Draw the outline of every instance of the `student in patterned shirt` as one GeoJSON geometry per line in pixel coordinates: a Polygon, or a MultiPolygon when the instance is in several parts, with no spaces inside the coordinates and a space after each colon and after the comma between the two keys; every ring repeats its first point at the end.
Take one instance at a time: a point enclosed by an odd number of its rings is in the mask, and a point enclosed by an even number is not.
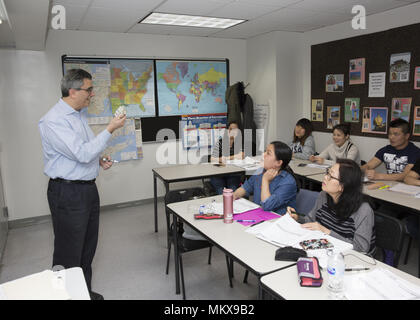
{"type": "Polygon", "coordinates": [[[293,135],[293,141],[289,142],[288,145],[292,150],[293,154],[293,158],[307,160],[309,159],[309,157],[315,154],[315,143],[314,139],[312,135],[313,128],[312,124],[310,120],[306,118],[301,118],[296,124],[293,135]]]}
{"type": "MultiPolygon", "coordinates": [[[[375,251],[375,242],[374,213],[368,202],[365,198],[362,192],[362,173],[359,166],[355,161],[348,159],[337,159],[336,163],[327,171],[322,183],[322,190],[319,195],[314,208],[309,212],[307,216],[300,218],[299,222],[303,223],[301,227],[313,230],[317,230],[352,244],[354,250],[372,255],[375,251]]],[[[294,214],[295,210],[289,206],[286,211],[296,220],[298,220],[298,215],[294,214]]]]}
{"type": "Polygon", "coordinates": [[[388,136],[390,144],[380,149],[370,161],[361,167],[362,171],[364,171],[367,178],[371,180],[390,180],[403,181],[405,177],[411,169],[416,161],[420,156],[420,149],[411,142],[409,141],[410,135],[410,124],[405,120],[399,118],[390,122],[389,132],[388,136]],[[386,167],[387,173],[380,173],[374,170],[384,161],[386,167]]]}

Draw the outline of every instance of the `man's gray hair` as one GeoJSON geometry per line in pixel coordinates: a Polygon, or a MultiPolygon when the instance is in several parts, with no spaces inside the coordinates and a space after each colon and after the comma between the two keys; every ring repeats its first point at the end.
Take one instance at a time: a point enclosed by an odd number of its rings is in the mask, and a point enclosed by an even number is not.
{"type": "Polygon", "coordinates": [[[83,85],[83,80],[86,79],[92,80],[92,77],[90,73],[82,69],[69,69],[65,74],[61,81],[61,87],[62,97],[68,97],[69,95],[69,90],[72,89],[81,88],[83,85]]]}

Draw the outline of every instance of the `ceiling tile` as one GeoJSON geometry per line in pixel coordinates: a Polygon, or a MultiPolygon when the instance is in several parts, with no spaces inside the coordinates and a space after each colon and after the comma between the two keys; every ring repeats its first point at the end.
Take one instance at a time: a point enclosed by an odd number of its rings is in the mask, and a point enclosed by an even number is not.
{"type": "Polygon", "coordinates": [[[302,2],[304,0],[260,0],[256,1],[250,0],[235,0],[235,2],[247,4],[257,4],[263,6],[270,6],[278,8],[282,8],[296,3],[302,2]]]}
{"type": "Polygon", "coordinates": [[[92,0],[91,7],[98,7],[111,9],[122,10],[131,10],[146,11],[150,11],[161,4],[165,0],[92,0]]]}
{"type": "Polygon", "coordinates": [[[270,6],[264,6],[257,4],[252,4],[244,3],[234,2],[210,12],[211,16],[228,18],[241,19],[253,19],[268,13],[272,12],[273,10],[277,10],[277,8],[270,6]]]}
{"type": "Polygon", "coordinates": [[[104,8],[98,7],[90,7],[85,16],[78,30],[96,31],[113,32],[118,32],[123,33],[130,29],[130,28],[146,15],[149,13],[147,12],[134,10],[134,11],[121,10],[104,8]]]}

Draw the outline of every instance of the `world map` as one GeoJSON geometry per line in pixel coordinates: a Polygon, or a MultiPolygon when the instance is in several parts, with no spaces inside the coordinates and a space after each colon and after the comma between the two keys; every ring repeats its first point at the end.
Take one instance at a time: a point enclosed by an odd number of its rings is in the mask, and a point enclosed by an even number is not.
{"type": "Polygon", "coordinates": [[[225,62],[210,62],[164,61],[156,61],[157,87],[159,116],[165,116],[180,115],[227,113],[227,106],[225,102],[225,94],[227,86],[227,71],[225,62]]]}

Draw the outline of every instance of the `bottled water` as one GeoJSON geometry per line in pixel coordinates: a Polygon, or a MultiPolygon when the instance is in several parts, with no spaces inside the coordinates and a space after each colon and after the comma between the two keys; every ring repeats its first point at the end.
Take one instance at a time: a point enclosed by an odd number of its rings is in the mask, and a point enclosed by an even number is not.
{"type": "Polygon", "coordinates": [[[344,284],[344,273],[345,267],[344,258],[342,254],[338,252],[334,252],[333,249],[328,249],[327,253],[329,257],[327,266],[328,278],[327,286],[329,293],[330,298],[335,300],[343,298],[344,284]]]}

